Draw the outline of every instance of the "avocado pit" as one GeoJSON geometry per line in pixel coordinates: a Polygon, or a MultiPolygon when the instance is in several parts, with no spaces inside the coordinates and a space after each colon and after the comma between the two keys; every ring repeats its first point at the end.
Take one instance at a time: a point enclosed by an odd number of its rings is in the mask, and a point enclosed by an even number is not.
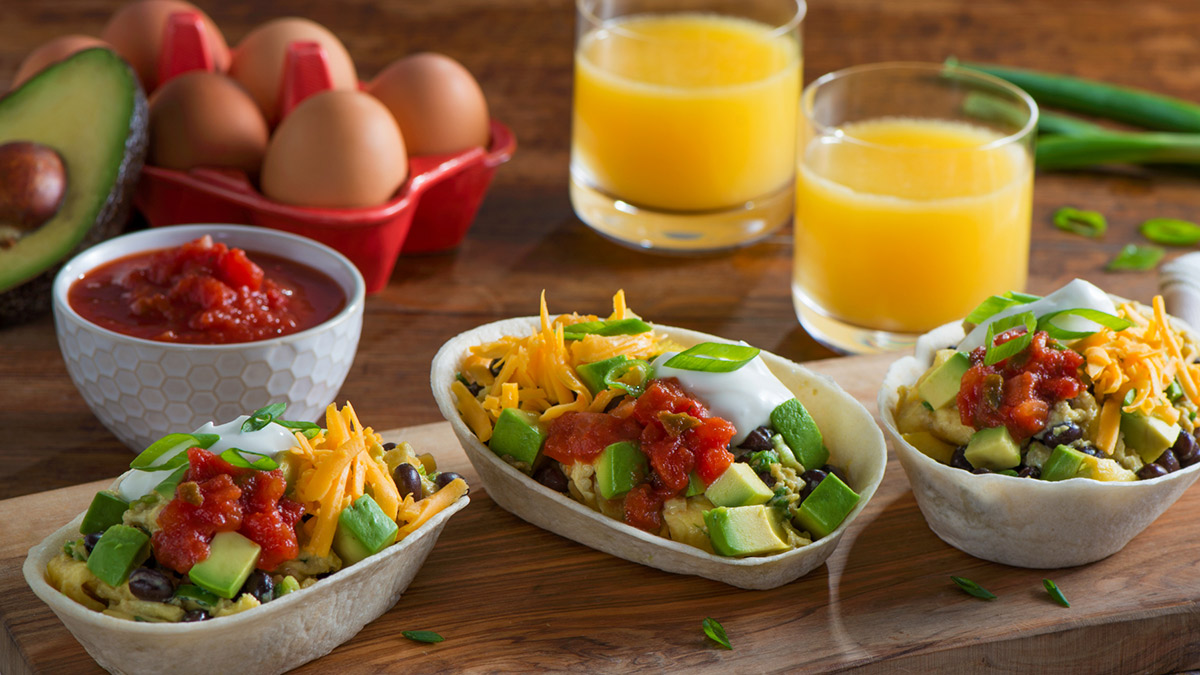
{"type": "Polygon", "coordinates": [[[0,145],[0,247],[7,248],[51,219],[59,210],[66,194],[67,180],[65,165],[58,152],[45,145],[29,141],[15,141],[0,145]]]}

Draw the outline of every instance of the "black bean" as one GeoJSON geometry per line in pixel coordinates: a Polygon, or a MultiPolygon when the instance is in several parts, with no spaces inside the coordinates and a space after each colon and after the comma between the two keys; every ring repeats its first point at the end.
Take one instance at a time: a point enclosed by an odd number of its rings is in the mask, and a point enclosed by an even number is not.
{"type": "Polygon", "coordinates": [[[979,475],[992,473],[992,470],[984,467],[980,467],[970,470],[974,474],[979,475]]]}
{"type": "Polygon", "coordinates": [[[552,490],[562,493],[568,493],[568,481],[566,477],[559,468],[556,462],[547,461],[543,466],[536,471],[533,475],[534,480],[546,487],[552,490]]]}
{"type": "Polygon", "coordinates": [[[471,382],[466,385],[468,390],[472,396],[478,396],[479,392],[483,390],[483,386],[475,382],[471,382]]]}
{"type": "Polygon", "coordinates": [[[827,464],[820,468],[827,474],[833,474],[844,483],[849,484],[848,480],[844,472],[838,467],[828,464],[827,464]]]}
{"type": "Polygon", "coordinates": [[[950,462],[950,466],[970,471],[975,467],[965,458],[965,452],[966,446],[959,446],[953,454],[950,462]]]}
{"type": "Polygon", "coordinates": [[[1086,454],[1102,459],[1108,457],[1105,453],[1090,443],[1085,443],[1073,447],[1080,452],[1086,454]]]}
{"type": "Polygon", "coordinates": [[[758,472],[759,478],[769,487],[774,487],[776,481],[773,475],[769,472],[758,472]]]}
{"type": "Polygon", "coordinates": [[[1038,467],[1024,466],[1018,472],[1018,477],[1027,478],[1032,478],[1036,479],[1040,478],[1040,470],[1038,467]]]}
{"type": "Polygon", "coordinates": [[[1172,450],[1166,449],[1154,463],[1164,468],[1168,473],[1176,471],[1180,469],[1180,463],[1172,450]]]}
{"type": "Polygon", "coordinates": [[[749,433],[739,446],[740,448],[751,451],[760,451],[774,449],[771,440],[773,433],[769,427],[764,426],[760,426],[749,433]]]}
{"type": "Polygon", "coordinates": [[[1147,463],[1137,473],[1138,478],[1142,480],[1148,480],[1167,475],[1166,469],[1159,465],[1154,463],[1147,463]]]}
{"type": "Polygon", "coordinates": [[[801,495],[802,500],[808,497],[815,488],[825,479],[828,474],[825,470],[815,469],[804,472],[801,476],[805,483],[804,487],[802,488],[801,495]]]}
{"type": "Polygon", "coordinates": [[[454,480],[462,478],[460,475],[454,472],[445,471],[438,474],[435,480],[435,484],[440,488],[444,487],[454,480]]]}
{"type": "Polygon", "coordinates": [[[186,612],[180,620],[182,622],[195,622],[207,620],[211,618],[208,612],[204,610],[199,609],[186,612]]]}
{"type": "Polygon", "coordinates": [[[91,533],[93,534],[88,534],[83,537],[84,544],[89,554],[99,541],[103,533],[91,533]]]}
{"type": "Polygon", "coordinates": [[[493,376],[498,376],[502,368],[502,363],[501,359],[493,359],[489,364],[489,370],[493,376]]]}
{"type": "Polygon", "coordinates": [[[139,567],[130,573],[128,581],[131,593],[140,600],[162,602],[171,598],[174,593],[174,587],[170,579],[162,573],[145,567],[139,567]]]}
{"type": "Polygon", "coordinates": [[[1079,426],[1072,422],[1068,421],[1064,421],[1053,425],[1043,431],[1035,437],[1043,443],[1052,449],[1060,445],[1067,445],[1083,437],[1083,431],[1079,426]]]}
{"type": "Polygon", "coordinates": [[[1172,449],[1181,466],[1189,466],[1200,461],[1200,445],[1192,434],[1181,431],[1174,444],[1172,449]]]}
{"type": "Polygon", "coordinates": [[[264,571],[256,569],[252,572],[244,583],[240,592],[249,594],[256,598],[260,603],[264,603],[268,602],[274,598],[274,584],[270,575],[264,571]]]}
{"type": "Polygon", "coordinates": [[[393,474],[393,478],[401,499],[409,495],[413,495],[415,500],[419,500],[422,496],[422,487],[421,478],[418,469],[408,462],[403,462],[398,465],[393,474]]]}
{"type": "Polygon", "coordinates": [[[391,442],[387,442],[382,445],[382,447],[385,451],[389,451],[395,449],[397,443],[391,442]]]}

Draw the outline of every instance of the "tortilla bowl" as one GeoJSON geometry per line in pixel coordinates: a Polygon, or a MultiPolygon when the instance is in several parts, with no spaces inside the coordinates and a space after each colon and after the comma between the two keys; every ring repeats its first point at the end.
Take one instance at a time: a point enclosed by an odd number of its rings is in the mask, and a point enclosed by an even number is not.
{"type": "Polygon", "coordinates": [[[31,549],[23,565],[24,578],[35,594],[46,603],[98,664],[112,673],[167,673],[209,675],[213,673],[270,674],[288,671],[332,651],[395,604],[419,570],[450,517],[470,502],[465,495],[405,539],[373,556],[302,589],[245,612],[194,623],[145,623],[116,618],[85,608],[51,586],[45,579],[46,566],[67,541],[78,538],[83,513],[31,549]]]}
{"type": "MultiPolygon", "coordinates": [[[[1200,476],[1200,463],[1148,481],[1106,482],[1080,478],[1057,482],[990,474],[979,475],[943,464],[922,453],[903,439],[894,420],[900,385],[911,386],[929,368],[937,351],[957,344],[965,336],[960,322],[939,327],[918,339],[914,356],[903,357],[890,366],[877,398],[879,413],[923,515],[933,532],[946,543],[977,558],[1018,567],[1045,569],[1068,567],[1095,562],[1116,553],[1174,503],[1200,476]]],[[[1172,317],[1174,326],[1191,334],[1187,325],[1172,317]]],[[[1115,303],[1128,302],[1114,296],[1115,303]]]]}
{"type": "MultiPolygon", "coordinates": [[[[528,335],[541,323],[538,317],[522,317],[491,323],[461,334],[445,343],[432,361],[431,386],[440,411],[450,424],[492,499],[504,509],[534,525],[603,552],[634,562],[669,572],[696,575],[746,589],[770,589],[789,583],[826,562],[852,521],[862,512],[882,479],[886,463],[886,446],[881,432],[866,409],[829,378],[814,373],[790,361],[765,351],[760,352],[769,369],[793,392],[817,422],[836,463],[845,469],[850,486],[861,496],[857,505],[833,533],[809,545],[771,556],[740,558],[721,557],[638,529],[604,515],[542,485],[502,460],[480,441],[461,418],[449,388],[468,349],[509,335],[528,335]]],[[[684,329],[655,325],[655,331],[686,347],[703,342],[731,342],[718,337],[684,329]]]]}

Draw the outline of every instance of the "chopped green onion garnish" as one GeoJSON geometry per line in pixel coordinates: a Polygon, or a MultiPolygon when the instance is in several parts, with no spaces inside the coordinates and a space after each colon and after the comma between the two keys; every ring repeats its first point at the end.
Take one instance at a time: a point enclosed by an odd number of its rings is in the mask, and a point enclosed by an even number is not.
{"type": "Polygon", "coordinates": [[[935,411],[934,410],[934,407],[927,401],[922,401],[921,403],[924,408],[931,412],[935,411]]]}
{"type": "Polygon", "coordinates": [[[1133,244],[1126,244],[1116,258],[1107,265],[1106,269],[1110,271],[1142,271],[1155,268],[1164,256],[1166,252],[1161,247],[1149,245],[1141,246],[1133,244]]]}
{"type": "Polygon", "coordinates": [[[1082,210],[1069,207],[1064,207],[1057,210],[1053,216],[1053,222],[1058,229],[1093,238],[1099,238],[1106,232],[1107,226],[1105,217],[1100,212],[1082,210]]]}
{"type": "Polygon", "coordinates": [[[184,463],[176,468],[169,476],[155,487],[154,491],[165,497],[173,497],[177,487],[190,468],[188,464],[184,463]]]}
{"type": "Polygon", "coordinates": [[[707,342],[696,345],[672,357],[663,365],[667,367],[702,372],[731,372],[739,369],[758,356],[760,350],[751,346],[732,344],[707,342]]]}
{"type": "Polygon", "coordinates": [[[286,410],[286,403],[279,402],[262,407],[251,414],[241,427],[241,432],[251,432],[260,430],[280,415],[286,410]]]}
{"type": "Polygon", "coordinates": [[[438,643],[442,642],[446,639],[435,631],[421,631],[402,631],[402,636],[412,641],[424,643],[438,643]]]}
{"type": "Polygon", "coordinates": [[[1173,246],[1189,246],[1200,243],[1200,225],[1184,220],[1169,218],[1154,218],[1143,222],[1139,227],[1141,234],[1155,243],[1173,246]]]}
{"type": "Polygon", "coordinates": [[[1005,297],[1015,300],[1023,304],[1027,304],[1041,299],[1041,296],[1013,291],[1010,291],[1005,294],[1005,297]]]}
{"type": "Polygon", "coordinates": [[[1122,404],[1123,407],[1132,405],[1137,396],[1137,389],[1133,388],[1128,391],[1123,399],[1122,404]]]}
{"type": "Polygon", "coordinates": [[[615,366],[605,373],[603,380],[606,388],[616,388],[624,391],[632,397],[637,398],[644,392],[646,383],[651,379],[651,368],[648,362],[638,359],[630,359],[615,366]],[[633,377],[629,377],[632,373],[633,377]]]}
{"type": "Polygon", "coordinates": [[[1003,360],[1019,353],[1028,347],[1031,342],[1037,324],[1032,312],[1028,311],[1020,314],[996,320],[988,325],[985,343],[986,347],[985,360],[985,365],[993,365],[1003,360]],[[1025,333],[1011,339],[1000,345],[993,344],[996,336],[1023,324],[1026,329],[1025,333]]]}
{"type": "Polygon", "coordinates": [[[1179,383],[1178,379],[1174,379],[1165,392],[1171,402],[1175,402],[1184,395],[1184,391],[1179,383]]]}
{"type": "Polygon", "coordinates": [[[188,460],[184,451],[192,447],[209,448],[220,438],[214,434],[188,434],[176,433],[167,435],[155,442],[131,461],[130,468],[148,471],[157,471],[173,469],[188,460]],[[155,465],[156,461],[163,457],[171,458],[160,465],[155,465]]]}
{"type": "Polygon", "coordinates": [[[1048,579],[1043,579],[1043,584],[1046,590],[1054,601],[1064,607],[1070,608],[1070,604],[1062,592],[1052,580],[1048,579]]]}
{"type": "Polygon", "coordinates": [[[1053,338],[1060,340],[1071,340],[1083,338],[1093,334],[1097,331],[1069,331],[1054,324],[1053,320],[1060,316],[1076,316],[1088,320],[1115,331],[1121,331],[1133,325],[1131,321],[1090,308],[1076,308],[1072,309],[1061,310],[1044,315],[1038,319],[1036,331],[1045,331],[1053,338]]]}
{"type": "Polygon", "coordinates": [[[279,468],[278,463],[270,456],[260,453],[242,450],[235,448],[231,448],[219,454],[221,458],[230,464],[236,467],[254,469],[262,471],[270,471],[279,468]],[[260,458],[252,462],[248,461],[242,454],[255,456],[260,458]]]}
{"type": "Polygon", "coordinates": [[[702,622],[702,629],[707,636],[715,642],[726,649],[732,650],[733,648],[721,623],[710,617],[706,617],[702,622]]]}
{"type": "Polygon", "coordinates": [[[288,420],[274,419],[274,423],[294,431],[300,431],[307,438],[311,440],[323,429],[315,423],[304,421],[292,421],[288,420]]]}
{"type": "Polygon", "coordinates": [[[1020,304],[1027,304],[1039,300],[1039,296],[1010,291],[1001,296],[993,295],[986,299],[966,316],[965,321],[976,325],[982,323],[1001,311],[1020,304]]]}
{"type": "Polygon", "coordinates": [[[620,319],[585,322],[564,326],[564,338],[568,340],[578,340],[587,335],[609,336],[624,335],[635,335],[651,331],[651,325],[640,319],[632,318],[628,319],[620,319]]]}
{"type": "Polygon", "coordinates": [[[951,576],[950,578],[963,590],[974,597],[986,600],[991,600],[997,597],[976,583],[963,577],[951,576]]]}

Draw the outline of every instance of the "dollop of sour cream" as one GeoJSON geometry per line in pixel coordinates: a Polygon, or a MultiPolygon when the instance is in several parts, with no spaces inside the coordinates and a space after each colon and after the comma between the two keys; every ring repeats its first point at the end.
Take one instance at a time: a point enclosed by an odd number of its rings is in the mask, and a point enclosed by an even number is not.
{"type": "Polygon", "coordinates": [[[683,388],[702,402],[712,414],[730,421],[737,430],[730,443],[736,447],[756,428],[769,422],[771,412],[780,404],[795,397],[790,390],[772,374],[760,355],[738,369],[730,372],[703,372],[666,367],[664,363],[679,352],[664,352],[652,362],[654,378],[676,377],[683,388]]]}
{"type": "MultiPolygon", "coordinates": [[[[1030,311],[1038,318],[1059,310],[1087,308],[1115,315],[1117,311],[1116,306],[1105,292],[1089,282],[1079,279],[1075,279],[1056,291],[1032,303],[1017,305],[1001,311],[975,327],[957,346],[958,351],[969,352],[983,345],[986,339],[988,325],[996,320],[1030,311]]],[[[1055,319],[1054,324],[1068,331],[1095,331],[1103,328],[1098,323],[1076,316],[1068,316],[1055,319]]]]}
{"type": "MultiPolygon", "coordinates": [[[[277,424],[268,424],[258,431],[242,432],[242,426],[249,416],[243,415],[230,422],[219,425],[209,422],[196,429],[194,433],[219,435],[219,440],[207,450],[218,455],[231,448],[275,457],[296,445],[292,431],[277,424]]],[[[133,470],[123,479],[118,488],[119,495],[129,502],[149,494],[160,483],[170,475],[170,471],[153,471],[133,470]]],[[[160,456],[150,466],[161,466],[187,450],[183,448],[178,452],[160,456]]],[[[259,458],[254,455],[242,455],[251,463],[259,458]]]]}

